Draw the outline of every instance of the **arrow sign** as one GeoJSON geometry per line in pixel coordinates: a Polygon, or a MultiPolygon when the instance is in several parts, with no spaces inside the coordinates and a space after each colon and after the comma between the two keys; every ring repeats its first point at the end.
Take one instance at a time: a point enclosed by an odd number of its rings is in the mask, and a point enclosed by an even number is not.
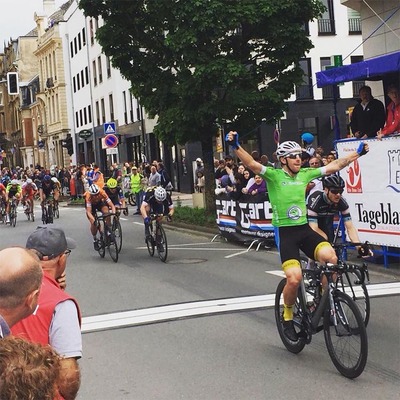
{"type": "Polygon", "coordinates": [[[107,148],[113,148],[117,147],[118,143],[118,138],[116,135],[112,134],[105,135],[104,142],[107,148]]]}

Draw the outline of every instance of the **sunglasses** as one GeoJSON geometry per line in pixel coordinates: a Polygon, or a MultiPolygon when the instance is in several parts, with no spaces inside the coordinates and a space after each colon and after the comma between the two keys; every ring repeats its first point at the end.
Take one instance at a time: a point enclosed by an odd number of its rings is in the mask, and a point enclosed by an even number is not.
{"type": "Polygon", "coordinates": [[[331,193],[336,195],[338,194],[342,194],[344,191],[344,189],[330,189],[330,191],[331,193]]]}
{"type": "Polygon", "coordinates": [[[284,158],[295,159],[298,157],[301,158],[302,156],[302,154],[300,153],[292,153],[288,155],[284,158]]]}

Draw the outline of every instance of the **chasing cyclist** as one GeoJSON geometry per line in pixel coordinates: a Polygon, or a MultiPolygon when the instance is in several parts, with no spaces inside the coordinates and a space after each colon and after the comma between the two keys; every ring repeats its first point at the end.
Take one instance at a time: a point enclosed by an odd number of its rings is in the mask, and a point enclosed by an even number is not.
{"type": "Polygon", "coordinates": [[[60,189],[56,182],[53,181],[51,176],[47,174],[46,174],[41,181],[39,189],[39,194],[42,208],[46,200],[52,196],[55,201],[58,201],[60,193],[60,189]]]}
{"type": "Polygon", "coordinates": [[[276,155],[283,168],[277,169],[264,166],[258,162],[240,146],[237,132],[230,131],[226,136],[226,140],[234,150],[236,154],[246,167],[250,168],[254,173],[262,176],[267,182],[269,196],[273,212],[273,223],[275,230],[275,237],[280,254],[283,270],[286,276],[287,282],[283,291],[284,303],[283,321],[284,333],[288,339],[295,342],[299,338],[294,328],[293,317],[293,308],[297,295],[297,290],[302,278],[300,259],[300,249],[310,258],[316,259],[321,263],[337,263],[337,258],[335,252],[329,242],[309,226],[307,219],[305,193],[308,182],[319,177],[332,174],[344,168],[369,151],[368,145],[362,142],[358,146],[357,150],[320,168],[301,168],[303,150],[298,143],[291,141],[286,141],[278,145],[276,155]]]}
{"type": "Polygon", "coordinates": [[[21,198],[22,189],[20,184],[19,184],[18,180],[14,179],[8,183],[8,184],[6,188],[6,224],[10,224],[10,207],[11,203],[14,199],[15,197],[16,205],[17,207],[21,198]]]}
{"type": "MultiPolygon", "coordinates": [[[[88,191],[84,195],[85,203],[86,215],[90,223],[90,230],[92,234],[93,238],[94,248],[97,252],[99,249],[99,245],[97,237],[97,228],[95,224],[95,215],[97,211],[101,212],[104,215],[110,212],[115,213],[115,207],[111,200],[103,189],[100,189],[98,185],[93,184],[89,186],[88,191]]],[[[110,218],[106,218],[106,223],[110,226],[110,218]]]]}
{"type": "Polygon", "coordinates": [[[22,185],[22,202],[25,207],[25,211],[28,212],[33,212],[34,206],[34,197],[38,191],[38,189],[36,185],[32,180],[33,179],[28,178],[22,185]]]}
{"type": "Polygon", "coordinates": [[[150,232],[149,225],[151,221],[150,214],[157,214],[156,220],[161,223],[163,216],[167,215],[168,222],[171,220],[174,213],[174,206],[171,197],[167,192],[162,186],[150,187],[146,192],[140,208],[140,211],[144,221],[146,241],[150,236],[150,232]]]}
{"type": "Polygon", "coordinates": [[[106,186],[104,186],[104,190],[107,195],[110,199],[116,208],[117,209],[121,208],[125,209],[123,211],[124,215],[128,215],[128,211],[126,207],[126,204],[122,189],[121,188],[118,184],[117,180],[114,178],[109,178],[107,181],[106,186]]]}
{"type": "MultiPolygon", "coordinates": [[[[309,224],[313,230],[317,232],[331,243],[333,243],[334,237],[334,216],[340,214],[343,220],[346,231],[349,238],[352,243],[360,243],[360,241],[357,230],[352,221],[348,203],[342,196],[345,185],[344,180],[337,173],[323,178],[323,191],[317,191],[311,194],[307,199],[307,214],[309,224]]],[[[357,247],[359,255],[363,257],[373,255],[371,251],[367,245],[357,247]]]]}

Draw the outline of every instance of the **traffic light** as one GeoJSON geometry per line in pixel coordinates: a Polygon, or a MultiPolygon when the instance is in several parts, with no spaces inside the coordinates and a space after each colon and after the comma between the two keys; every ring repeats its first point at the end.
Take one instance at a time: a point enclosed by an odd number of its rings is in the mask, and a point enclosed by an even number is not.
{"type": "Polygon", "coordinates": [[[70,136],[63,140],[61,142],[62,147],[66,148],[70,157],[73,153],[74,154],[73,144],[73,140],[71,136],[70,136]]]}
{"type": "Polygon", "coordinates": [[[8,72],[7,75],[7,86],[8,94],[11,95],[18,95],[19,93],[19,84],[18,73],[16,72],[8,72]]]}

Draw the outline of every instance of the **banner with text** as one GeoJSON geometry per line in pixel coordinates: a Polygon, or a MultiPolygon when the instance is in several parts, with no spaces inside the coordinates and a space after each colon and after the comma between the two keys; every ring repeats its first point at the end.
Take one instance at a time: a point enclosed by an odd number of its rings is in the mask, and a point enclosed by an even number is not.
{"type": "MultiPolygon", "coordinates": [[[[358,230],[361,241],[368,241],[374,244],[395,247],[400,247],[400,135],[381,139],[369,139],[364,141],[369,144],[369,153],[361,157],[340,172],[346,183],[345,191],[343,195],[349,204],[353,222],[358,230]]],[[[343,157],[356,150],[361,140],[343,140],[336,143],[339,158],[343,157]]]]}
{"type": "Polygon", "coordinates": [[[272,217],[272,212],[271,205],[266,195],[258,195],[254,196],[248,195],[244,195],[238,200],[234,200],[225,194],[216,195],[216,201],[217,223],[221,235],[229,240],[238,241],[242,242],[257,239],[274,239],[274,231],[271,223],[272,217]]]}

